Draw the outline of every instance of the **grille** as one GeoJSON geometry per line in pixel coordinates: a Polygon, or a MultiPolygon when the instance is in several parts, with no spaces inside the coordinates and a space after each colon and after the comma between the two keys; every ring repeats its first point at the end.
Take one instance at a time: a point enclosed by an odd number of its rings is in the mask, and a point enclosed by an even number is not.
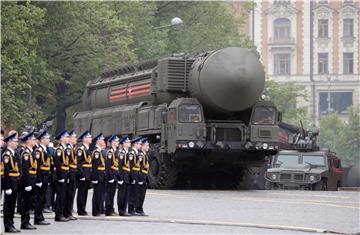
{"type": "Polygon", "coordinates": [[[294,181],[301,182],[303,182],[304,178],[304,175],[302,174],[295,174],[294,177],[294,181]]]}
{"type": "Polygon", "coordinates": [[[280,181],[290,181],[291,179],[291,174],[280,174],[280,181]]]}
{"type": "Polygon", "coordinates": [[[269,130],[259,130],[259,137],[266,137],[264,138],[268,137],[271,137],[271,131],[269,130]]]}
{"type": "Polygon", "coordinates": [[[163,80],[164,81],[166,81],[164,89],[165,88],[166,90],[179,91],[186,92],[188,89],[188,80],[189,72],[194,61],[193,59],[175,58],[170,58],[160,61],[159,66],[159,75],[161,76],[165,76],[163,80]]]}

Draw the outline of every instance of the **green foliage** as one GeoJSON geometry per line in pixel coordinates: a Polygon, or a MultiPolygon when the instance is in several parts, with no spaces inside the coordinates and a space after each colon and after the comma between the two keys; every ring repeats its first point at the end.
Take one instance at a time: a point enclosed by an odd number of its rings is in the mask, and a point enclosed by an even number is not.
{"type": "Polygon", "coordinates": [[[348,166],[360,160],[360,107],[348,107],[349,114],[348,123],[343,122],[337,114],[328,115],[321,118],[320,125],[320,133],[318,142],[321,147],[328,148],[333,151],[337,153],[338,157],[342,159],[343,165],[348,166]]]}
{"type": "Polygon", "coordinates": [[[283,120],[284,122],[296,125],[300,125],[300,121],[301,119],[305,126],[309,125],[309,120],[307,116],[307,111],[305,106],[301,108],[297,107],[297,100],[302,99],[307,100],[307,96],[305,88],[302,86],[297,85],[293,82],[279,83],[272,80],[267,80],[265,87],[265,95],[269,96],[271,101],[275,104],[277,108],[283,115],[283,120]]]}
{"type": "Polygon", "coordinates": [[[8,125],[15,127],[20,127],[26,124],[36,124],[39,120],[44,118],[39,106],[36,105],[31,97],[35,97],[39,92],[34,88],[39,84],[45,84],[52,78],[52,73],[49,69],[44,58],[38,56],[39,39],[38,30],[44,23],[45,11],[28,3],[20,5],[15,2],[3,2],[1,6],[2,15],[1,26],[1,95],[2,121],[8,125]]]}

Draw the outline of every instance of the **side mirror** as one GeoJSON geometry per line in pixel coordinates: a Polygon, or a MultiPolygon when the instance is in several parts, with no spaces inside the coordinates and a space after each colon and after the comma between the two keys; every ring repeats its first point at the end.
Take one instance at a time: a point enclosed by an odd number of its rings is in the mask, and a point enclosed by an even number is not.
{"type": "Polygon", "coordinates": [[[281,122],[282,122],[282,112],[278,112],[278,121],[281,122]]]}
{"type": "Polygon", "coordinates": [[[162,123],[166,123],[167,121],[167,112],[166,111],[162,111],[161,114],[161,121],[162,123]]]}

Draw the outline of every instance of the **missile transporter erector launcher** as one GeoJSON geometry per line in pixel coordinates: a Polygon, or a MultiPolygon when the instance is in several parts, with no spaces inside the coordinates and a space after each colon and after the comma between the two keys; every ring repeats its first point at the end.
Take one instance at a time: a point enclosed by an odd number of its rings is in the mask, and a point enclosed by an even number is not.
{"type": "Polygon", "coordinates": [[[117,69],[104,71],[99,78],[88,83],[83,97],[84,111],[73,114],[75,129],[79,132],[89,129],[94,133],[102,132],[106,136],[117,134],[134,136],[139,135],[148,137],[152,143],[150,155],[150,183],[152,188],[172,188],[178,182],[191,180],[193,175],[208,175],[204,181],[212,181],[216,187],[246,187],[252,183],[253,167],[263,164],[265,156],[275,154],[278,149],[279,129],[278,124],[280,116],[275,106],[270,102],[259,100],[265,84],[265,74],[256,52],[249,49],[231,47],[199,54],[171,56],[121,67],[117,69]]]}

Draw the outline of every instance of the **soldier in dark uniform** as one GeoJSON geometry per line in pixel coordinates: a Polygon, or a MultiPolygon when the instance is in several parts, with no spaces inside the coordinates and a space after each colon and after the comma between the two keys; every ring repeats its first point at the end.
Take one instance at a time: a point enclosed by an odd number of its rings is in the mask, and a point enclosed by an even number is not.
{"type": "Polygon", "coordinates": [[[69,143],[67,146],[67,150],[71,152],[71,154],[69,160],[69,176],[66,188],[67,188],[66,195],[66,204],[64,214],[65,217],[71,220],[78,220],[72,214],[73,208],[73,204],[76,191],[77,176],[78,174],[77,156],[75,152],[77,150],[75,150],[77,142],[77,136],[74,130],[69,131],[69,143]]]}
{"type": "Polygon", "coordinates": [[[114,209],[114,198],[116,190],[119,173],[119,160],[117,156],[118,154],[119,139],[115,134],[108,139],[108,142],[109,146],[104,150],[104,154],[102,155],[106,156],[105,168],[106,184],[106,190],[105,215],[108,216],[112,216],[116,215],[114,209]]]}
{"type": "Polygon", "coordinates": [[[131,141],[132,145],[132,147],[129,151],[127,155],[129,160],[130,166],[130,183],[128,193],[128,213],[131,215],[136,215],[135,210],[136,202],[136,198],[138,195],[136,191],[137,191],[137,186],[136,186],[139,181],[140,163],[138,158],[140,147],[141,149],[141,142],[142,138],[140,137],[136,137],[131,141]]]}
{"type": "Polygon", "coordinates": [[[119,165],[119,171],[118,190],[117,199],[119,215],[122,216],[126,216],[130,215],[126,212],[127,204],[128,192],[128,188],[130,181],[130,164],[128,160],[128,156],[127,156],[129,149],[131,146],[131,142],[128,136],[124,136],[120,142],[119,155],[118,153],[119,165]]]}
{"type": "Polygon", "coordinates": [[[33,132],[26,134],[22,139],[26,144],[26,148],[22,151],[21,158],[21,168],[20,187],[22,196],[20,205],[21,221],[21,229],[37,229],[30,224],[30,212],[34,194],[34,189],[37,176],[37,159],[33,155],[33,148],[35,144],[35,138],[33,132]]]}
{"type": "Polygon", "coordinates": [[[56,147],[54,157],[55,184],[56,192],[55,218],[55,221],[64,222],[69,221],[69,218],[65,218],[64,213],[67,199],[66,198],[66,188],[69,175],[69,159],[71,155],[71,149],[68,148],[69,136],[68,132],[65,130],[61,132],[61,133],[57,135],[56,140],[60,141],[59,145],[56,147]]]}
{"type": "Polygon", "coordinates": [[[148,157],[149,145],[147,138],[143,138],[145,139],[142,139],[142,144],[141,149],[139,152],[139,160],[140,164],[139,181],[137,185],[138,191],[137,189],[137,193],[136,212],[137,214],[142,216],[146,216],[145,212],[144,214],[143,206],[145,198],[148,181],[149,161],[148,157]]]}
{"type": "Polygon", "coordinates": [[[95,146],[95,147],[92,153],[92,182],[94,190],[92,202],[92,215],[95,216],[100,216],[101,214],[101,208],[104,203],[102,195],[105,190],[105,159],[102,153],[104,149],[105,145],[104,137],[101,133],[94,138],[95,146]]]}
{"type": "MultiPolygon", "coordinates": [[[[2,154],[3,152],[4,151],[6,147],[5,148],[4,136],[3,138],[4,134],[4,132],[1,128],[0,141],[0,150],[2,154]]],[[[4,168],[3,161],[1,161],[0,164],[0,171],[1,181],[1,185],[3,185],[4,172],[4,168]]],[[[3,188],[1,188],[0,193],[1,196],[0,199],[2,202],[1,198],[2,200],[2,194],[3,188]]]]}
{"type": "Polygon", "coordinates": [[[81,136],[80,134],[79,140],[83,143],[76,149],[77,155],[77,159],[79,179],[78,185],[77,204],[77,211],[78,215],[83,216],[88,215],[86,211],[86,204],[87,200],[88,190],[90,188],[92,172],[92,164],[91,153],[89,147],[92,142],[92,137],[89,131],[85,131],[81,136]]]}
{"type": "Polygon", "coordinates": [[[15,210],[16,199],[17,195],[20,172],[18,158],[15,157],[15,150],[18,144],[18,140],[15,133],[11,134],[3,140],[7,143],[7,147],[2,153],[1,160],[1,164],[3,167],[3,181],[1,185],[5,192],[4,201],[3,211],[5,232],[21,232],[14,227],[14,221],[13,221],[15,210]]]}
{"type": "Polygon", "coordinates": [[[47,148],[50,142],[50,136],[46,130],[42,131],[37,137],[39,141],[38,147],[34,150],[34,155],[37,161],[37,177],[34,190],[35,192],[35,202],[34,225],[49,225],[50,223],[46,221],[43,215],[43,211],[45,203],[45,198],[47,190],[48,185],[51,179],[51,170],[53,163],[52,156],[48,153],[47,148]]]}
{"type": "MultiPolygon", "coordinates": [[[[22,138],[28,134],[28,132],[22,132],[21,136],[19,138],[19,143],[15,151],[15,157],[17,157],[19,161],[19,167],[21,170],[21,155],[23,151],[24,151],[26,147],[25,142],[22,141],[22,138]]],[[[21,214],[20,213],[20,206],[22,198],[21,192],[23,191],[19,190],[18,189],[17,202],[17,213],[21,214]]]]}
{"type": "Polygon", "coordinates": [[[45,200],[45,204],[44,208],[43,213],[51,213],[55,211],[55,181],[54,164],[53,160],[54,161],[53,157],[55,152],[53,141],[52,143],[51,141],[47,147],[47,151],[49,155],[50,155],[52,160],[51,175],[47,189],[45,200]]]}

